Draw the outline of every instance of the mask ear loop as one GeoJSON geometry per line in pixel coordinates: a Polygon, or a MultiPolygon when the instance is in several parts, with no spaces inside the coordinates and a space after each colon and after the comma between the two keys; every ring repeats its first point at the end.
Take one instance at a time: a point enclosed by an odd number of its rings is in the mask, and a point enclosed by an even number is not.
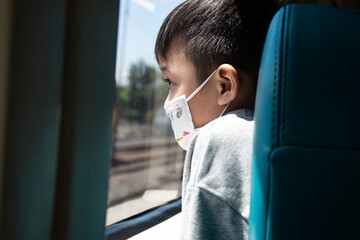
{"type": "Polygon", "coordinates": [[[223,111],[222,112],[219,117],[221,117],[224,113],[228,107],[230,103],[230,101],[225,107],[223,111]]]}
{"type": "Polygon", "coordinates": [[[217,70],[216,68],[215,70],[201,85],[187,98],[186,99],[187,102],[191,100],[204,86],[207,83],[217,70]]]}

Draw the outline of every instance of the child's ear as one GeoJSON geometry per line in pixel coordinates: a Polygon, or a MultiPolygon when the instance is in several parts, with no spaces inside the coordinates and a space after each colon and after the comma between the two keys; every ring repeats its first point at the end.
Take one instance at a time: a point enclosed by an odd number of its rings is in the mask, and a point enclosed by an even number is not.
{"type": "Polygon", "coordinates": [[[239,87],[239,85],[238,74],[236,70],[232,65],[227,64],[223,64],[218,67],[217,81],[218,79],[217,85],[219,94],[218,97],[218,104],[220,105],[224,105],[236,99],[238,93],[239,87]]]}

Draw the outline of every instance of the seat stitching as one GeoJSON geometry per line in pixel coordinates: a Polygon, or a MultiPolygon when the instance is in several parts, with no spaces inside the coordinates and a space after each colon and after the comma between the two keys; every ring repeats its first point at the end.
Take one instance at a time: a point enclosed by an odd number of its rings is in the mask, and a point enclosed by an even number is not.
{"type": "Polygon", "coordinates": [[[287,119],[287,110],[286,112],[287,104],[287,100],[288,94],[287,96],[288,82],[288,67],[289,57],[288,59],[289,54],[290,34],[290,24],[291,14],[292,12],[290,6],[289,8],[287,20],[286,29],[285,51],[284,72],[283,91],[283,98],[282,117],[282,136],[281,134],[282,143],[284,143],[286,139],[287,135],[286,129],[287,119]]]}

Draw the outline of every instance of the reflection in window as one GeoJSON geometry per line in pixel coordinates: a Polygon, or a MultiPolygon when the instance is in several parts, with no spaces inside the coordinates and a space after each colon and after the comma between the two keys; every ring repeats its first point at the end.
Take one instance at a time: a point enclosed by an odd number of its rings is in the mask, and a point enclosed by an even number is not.
{"type": "Polygon", "coordinates": [[[182,171],[183,165],[184,153],[175,141],[169,122],[163,109],[163,105],[168,91],[167,85],[163,82],[161,74],[158,69],[154,54],[154,47],[157,33],[163,20],[172,9],[182,1],[175,0],[121,0],[119,26],[119,35],[116,78],[117,102],[114,114],[113,146],[109,184],[107,220],[106,225],[111,224],[180,197],[182,171]]]}

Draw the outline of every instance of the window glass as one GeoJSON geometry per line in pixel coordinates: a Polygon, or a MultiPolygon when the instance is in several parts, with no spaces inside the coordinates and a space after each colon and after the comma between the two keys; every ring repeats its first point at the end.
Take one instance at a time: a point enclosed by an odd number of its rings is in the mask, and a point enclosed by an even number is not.
{"type": "Polygon", "coordinates": [[[106,225],[109,225],[149,209],[163,204],[180,196],[182,171],[185,152],[176,144],[169,122],[163,108],[164,101],[167,95],[168,87],[163,81],[161,73],[158,69],[154,54],[154,47],[158,31],[167,14],[182,1],[178,0],[122,0],[120,6],[116,77],[117,101],[114,113],[113,144],[108,195],[108,205],[106,225]]]}

